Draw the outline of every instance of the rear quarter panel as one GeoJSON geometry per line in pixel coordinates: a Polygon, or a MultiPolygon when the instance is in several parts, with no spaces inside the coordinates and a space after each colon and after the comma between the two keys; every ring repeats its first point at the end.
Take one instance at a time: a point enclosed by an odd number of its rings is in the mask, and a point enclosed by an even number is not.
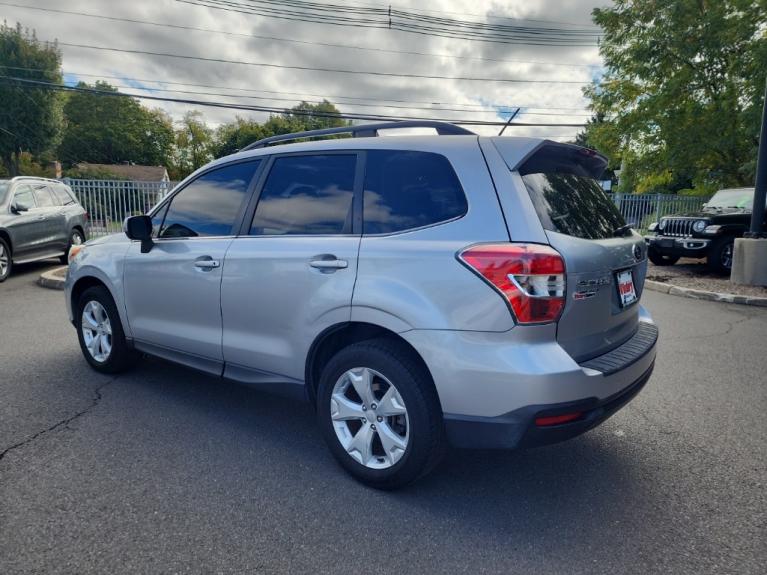
{"type": "Polygon", "coordinates": [[[484,242],[506,242],[509,238],[493,183],[476,138],[453,138],[444,137],[420,144],[414,140],[407,149],[443,154],[452,164],[467,197],[468,212],[461,218],[437,225],[395,234],[362,236],[357,278],[352,305],[352,320],[377,324],[399,332],[411,329],[430,329],[504,331],[514,327],[514,321],[502,297],[460,262],[455,255],[469,245],[484,242]]]}

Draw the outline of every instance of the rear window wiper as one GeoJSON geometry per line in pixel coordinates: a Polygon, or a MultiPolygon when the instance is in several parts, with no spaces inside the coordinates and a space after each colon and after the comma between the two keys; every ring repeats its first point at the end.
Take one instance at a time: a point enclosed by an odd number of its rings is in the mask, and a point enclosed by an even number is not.
{"type": "Polygon", "coordinates": [[[622,237],[628,235],[627,232],[630,232],[632,228],[630,224],[626,224],[617,228],[613,231],[613,236],[616,237],[622,237]]]}

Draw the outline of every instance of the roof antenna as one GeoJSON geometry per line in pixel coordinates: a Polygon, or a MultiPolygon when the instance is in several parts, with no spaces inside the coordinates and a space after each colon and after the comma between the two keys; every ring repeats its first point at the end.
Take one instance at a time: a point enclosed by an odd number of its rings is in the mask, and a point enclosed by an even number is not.
{"type": "Polygon", "coordinates": [[[510,125],[512,121],[517,115],[520,112],[521,108],[516,108],[509,118],[505,125],[503,126],[498,135],[499,136],[501,136],[504,132],[506,128],[510,125]]]}

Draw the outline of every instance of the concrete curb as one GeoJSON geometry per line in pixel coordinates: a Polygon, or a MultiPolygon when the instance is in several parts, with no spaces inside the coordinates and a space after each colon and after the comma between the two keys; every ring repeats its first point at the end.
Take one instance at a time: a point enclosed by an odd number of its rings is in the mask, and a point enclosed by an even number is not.
{"type": "Polygon", "coordinates": [[[695,299],[754,306],[767,307],[767,297],[747,296],[732,294],[712,292],[689,288],[680,287],[665,283],[649,280],[645,280],[645,288],[650,290],[688,298],[695,299]]]}
{"type": "Polygon", "coordinates": [[[63,290],[64,288],[66,274],[62,275],[62,270],[66,270],[68,266],[62,266],[42,273],[36,282],[41,286],[50,289],[63,290]]]}

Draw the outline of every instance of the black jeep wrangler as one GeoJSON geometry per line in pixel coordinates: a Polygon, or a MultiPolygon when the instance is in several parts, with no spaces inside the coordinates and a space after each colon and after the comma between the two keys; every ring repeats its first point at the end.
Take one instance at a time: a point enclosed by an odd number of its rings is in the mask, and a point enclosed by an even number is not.
{"type": "Polygon", "coordinates": [[[734,239],[742,236],[749,228],[755,188],[721,189],[705,204],[700,212],[661,218],[659,222],[652,223],[649,228],[649,233],[645,238],[648,245],[648,257],[656,266],[674,265],[680,257],[707,258],[708,269],[723,274],[729,274],[732,268],[734,239]]]}

